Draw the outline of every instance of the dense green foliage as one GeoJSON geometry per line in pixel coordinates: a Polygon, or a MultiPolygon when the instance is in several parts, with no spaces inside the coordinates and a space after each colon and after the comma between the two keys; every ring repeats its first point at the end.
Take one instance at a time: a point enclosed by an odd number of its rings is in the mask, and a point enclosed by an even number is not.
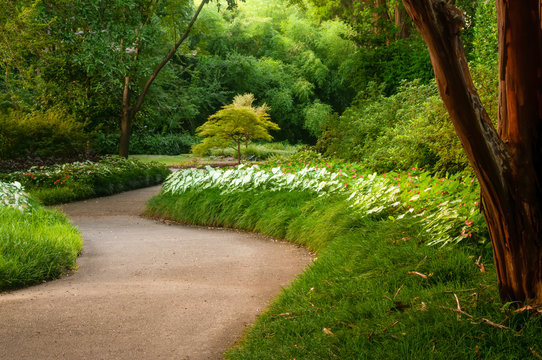
{"type": "MultiPolygon", "coordinates": [[[[231,181],[218,179],[210,173],[211,181],[199,182],[197,173],[188,181],[200,186],[163,192],[148,203],[146,214],[190,224],[231,227],[253,231],[288,240],[315,250],[318,258],[271,306],[259,319],[239,345],[229,351],[225,357],[233,359],[326,359],[332,357],[351,359],[429,359],[461,359],[473,357],[504,359],[528,357],[532,351],[539,352],[538,335],[542,327],[540,317],[530,317],[528,312],[514,312],[499,303],[495,270],[491,263],[491,249],[488,243],[480,244],[471,241],[445,247],[425,246],[434,236],[420,229],[419,217],[390,218],[384,213],[367,216],[367,211],[353,211],[347,192],[318,196],[317,192],[288,189],[286,184],[269,188],[261,182],[260,176],[238,177],[222,174],[231,181]],[[463,315],[454,312],[458,301],[463,315]]],[[[336,171],[351,179],[356,169],[346,175],[347,164],[328,163],[328,170],[336,171]]],[[[457,194],[438,190],[431,194],[452,200],[457,194]]],[[[296,163],[282,170],[297,169],[296,163]]],[[[434,200],[424,204],[434,206],[434,200]]],[[[403,191],[409,197],[409,189],[403,191]]]]}
{"type": "Polygon", "coordinates": [[[108,195],[132,189],[158,184],[170,173],[169,169],[163,165],[156,163],[144,163],[137,161],[114,157],[110,157],[97,162],[86,161],[42,167],[37,167],[22,171],[0,174],[0,181],[21,183],[36,199],[46,205],[68,202],[99,196],[108,195]]]}
{"type": "Polygon", "coordinates": [[[25,194],[18,183],[12,184],[0,182],[0,291],[12,288],[30,285],[46,280],[55,278],[70,269],[74,268],[77,257],[82,247],[82,238],[78,232],[63,215],[56,211],[46,209],[42,207],[25,194]]]}
{"type": "MultiPolygon", "coordinates": [[[[232,9],[217,1],[206,4],[187,40],[160,73],[133,124],[134,137],[131,148],[137,153],[145,152],[175,154],[186,149],[187,141],[174,140],[176,134],[194,131],[238,93],[250,93],[270,107],[269,114],[282,130],[270,134],[277,139],[314,144],[318,139],[321,152],[362,162],[377,170],[408,168],[416,164],[435,172],[458,172],[468,167],[431,81],[433,75],[425,46],[398,1],[369,1],[301,0],[279,1],[249,0],[232,9]]],[[[3,4],[0,26],[5,36],[0,45],[0,66],[5,74],[0,81],[0,117],[7,125],[28,117],[44,119],[43,128],[52,129],[65,119],[76,121],[61,136],[63,145],[54,151],[81,151],[85,139],[98,137],[92,144],[98,152],[116,153],[123,86],[128,75],[134,97],[144,80],[185,25],[195,9],[189,0],[152,1],[133,0],[107,4],[98,0],[37,2],[17,0],[3,4]],[[53,111],[60,116],[48,116],[53,111]]],[[[457,4],[465,15],[464,40],[468,58],[476,68],[476,82],[493,112],[496,99],[496,33],[495,6],[489,2],[458,0],[457,4]]],[[[35,150],[29,142],[20,142],[15,130],[0,134],[0,146],[4,157],[35,150]]]]}

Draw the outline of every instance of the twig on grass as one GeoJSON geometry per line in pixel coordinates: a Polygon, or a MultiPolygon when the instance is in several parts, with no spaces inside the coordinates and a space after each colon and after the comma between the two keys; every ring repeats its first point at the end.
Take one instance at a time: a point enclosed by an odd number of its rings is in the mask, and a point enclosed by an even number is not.
{"type": "Polygon", "coordinates": [[[425,279],[429,278],[428,277],[427,275],[416,271],[408,271],[409,274],[412,274],[417,275],[425,279]]]}
{"type": "Polygon", "coordinates": [[[531,346],[529,349],[535,358],[539,360],[542,360],[542,356],[537,353],[531,346]]]}
{"type": "Polygon", "coordinates": [[[393,298],[394,301],[395,299],[404,286],[404,284],[402,284],[398,289],[395,294],[393,298]]]}
{"type": "Polygon", "coordinates": [[[385,332],[399,323],[399,321],[395,321],[393,322],[381,331],[382,333],[385,332]]]}
{"type": "Polygon", "coordinates": [[[292,313],[289,312],[285,313],[281,313],[275,316],[280,317],[285,316],[289,316],[293,315],[292,313]]]}
{"type": "Polygon", "coordinates": [[[481,262],[482,255],[481,254],[477,260],[476,259],[475,265],[479,268],[482,273],[485,273],[485,268],[483,264],[481,262]]]}
{"type": "Polygon", "coordinates": [[[505,330],[512,330],[512,329],[503,325],[495,323],[485,318],[482,318],[481,320],[486,323],[494,327],[505,330]]]}
{"type": "MultiPolygon", "coordinates": [[[[399,321],[394,321],[385,328],[382,330],[378,332],[383,333],[385,332],[391,328],[399,323],[399,321]]],[[[371,338],[375,333],[375,331],[371,331],[371,332],[368,337],[368,340],[372,339],[371,338]]]]}
{"type": "MultiPolygon", "coordinates": [[[[453,296],[454,295],[456,302],[457,306],[457,310],[461,312],[462,311],[459,300],[456,294],[454,292],[453,296]]],[[[461,319],[461,315],[459,312],[457,315],[457,320],[460,321],[461,319]]]]}
{"type": "Polygon", "coordinates": [[[415,269],[418,269],[428,258],[426,255],[416,266],[415,269]]]}
{"type": "Polygon", "coordinates": [[[461,310],[456,309],[443,306],[440,306],[440,308],[453,311],[460,314],[467,316],[469,319],[473,319],[473,316],[461,310]]]}

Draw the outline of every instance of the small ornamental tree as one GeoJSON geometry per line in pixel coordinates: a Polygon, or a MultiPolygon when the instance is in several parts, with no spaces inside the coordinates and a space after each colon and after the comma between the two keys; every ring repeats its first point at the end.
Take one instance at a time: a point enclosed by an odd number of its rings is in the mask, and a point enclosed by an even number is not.
{"type": "Polygon", "coordinates": [[[197,155],[202,156],[208,150],[213,147],[224,147],[232,146],[236,151],[236,156],[240,164],[241,160],[241,144],[248,145],[253,139],[263,139],[269,141],[273,138],[268,131],[271,130],[280,130],[279,126],[271,121],[268,113],[269,107],[265,104],[259,107],[254,107],[253,103],[255,99],[253,94],[235,95],[233,103],[225,106],[220,110],[209,117],[208,121],[206,122],[196,130],[198,135],[204,138],[203,142],[193,147],[192,152],[197,155]]]}

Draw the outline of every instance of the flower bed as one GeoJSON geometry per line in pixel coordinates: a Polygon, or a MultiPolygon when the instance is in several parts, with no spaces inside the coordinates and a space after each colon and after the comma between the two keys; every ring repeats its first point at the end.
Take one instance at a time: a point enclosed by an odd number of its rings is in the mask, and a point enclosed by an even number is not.
{"type": "Polygon", "coordinates": [[[158,184],[170,173],[169,169],[159,163],[145,163],[134,160],[115,157],[106,157],[98,161],[87,161],[36,167],[23,171],[0,174],[0,181],[13,182],[19,182],[37,199],[46,205],[83,199],[96,196],[107,195],[127,190],[158,184]]]}

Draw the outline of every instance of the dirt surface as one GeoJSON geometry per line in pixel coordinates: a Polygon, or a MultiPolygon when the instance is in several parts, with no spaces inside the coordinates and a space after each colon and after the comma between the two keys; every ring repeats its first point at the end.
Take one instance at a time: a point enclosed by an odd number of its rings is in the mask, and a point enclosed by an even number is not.
{"type": "Polygon", "coordinates": [[[267,305],[311,260],[309,252],[292,245],[249,234],[220,229],[216,230],[167,224],[138,217],[147,199],[158,191],[159,186],[102,198],[60,206],[80,230],[85,240],[83,252],[78,261],[79,269],[75,274],[36,286],[0,295],[0,359],[220,359],[224,351],[241,337],[245,329],[267,305]]]}

